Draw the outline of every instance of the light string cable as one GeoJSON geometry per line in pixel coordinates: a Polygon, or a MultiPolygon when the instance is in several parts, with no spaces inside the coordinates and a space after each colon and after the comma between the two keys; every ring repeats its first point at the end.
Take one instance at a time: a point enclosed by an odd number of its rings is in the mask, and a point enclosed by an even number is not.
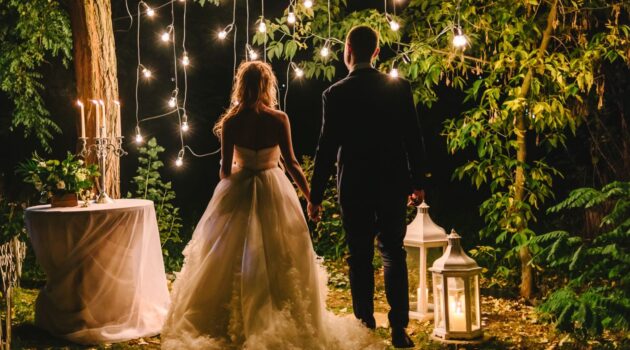
{"type": "Polygon", "coordinates": [[[234,31],[233,42],[233,81],[236,74],[237,68],[237,35],[236,14],[236,8],[237,0],[233,0],[233,2],[232,23],[231,24],[234,31]]]}
{"type": "Polygon", "coordinates": [[[263,61],[267,63],[267,30],[265,20],[265,4],[264,0],[261,0],[261,22],[259,26],[259,31],[264,35],[263,42],[263,61]]]}
{"type": "Polygon", "coordinates": [[[172,35],[173,43],[172,41],[173,57],[173,66],[174,82],[175,88],[172,93],[171,99],[169,103],[174,99],[176,112],[178,117],[180,142],[181,147],[176,161],[176,165],[179,166],[182,164],[184,153],[184,143],[182,127],[182,118],[179,105],[179,101],[178,94],[179,96],[178,79],[178,66],[177,53],[176,42],[175,17],[175,9],[174,2],[171,2],[171,17],[172,35]]]}
{"type": "Polygon", "coordinates": [[[133,25],[133,17],[132,15],[129,7],[128,0],[125,0],[125,6],[130,22],[129,26],[126,31],[132,30],[131,29],[133,25]]]}
{"type": "MultiPolygon", "coordinates": [[[[293,61],[293,55],[289,59],[289,63],[286,70],[286,87],[285,92],[283,98],[283,103],[282,110],[287,113],[287,98],[289,90],[290,82],[290,69],[294,69],[296,76],[298,75],[302,76],[303,72],[293,61]]],[[[290,0],[289,3],[288,13],[291,14],[294,10],[296,8],[295,4],[295,0],[290,0]]],[[[295,22],[291,29],[291,39],[294,40],[295,28],[295,22]]]]}
{"type": "Polygon", "coordinates": [[[136,72],[135,95],[135,104],[136,134],[135,139],[137,143],[142,142],[142,136],[140,131],[139,122],[140,124],[139,115],[139,99],[138,95],[139,87],[139,82],[140,70],[142,66],[141,62],[140,43],[140,19],[141,13],[140,8],[143,2],[141,0],[137,5],[137,35],[136,39],[137,49],[137,65],[136,72]]]}
{"type": "Polygon", "coordinates": [[[245,53],[246,61],[249,61],[253,51],[250,46],[249,39],[249,34],[250,36],[249,29],[249,0],[246,0],[246,44],[245,53]]]}

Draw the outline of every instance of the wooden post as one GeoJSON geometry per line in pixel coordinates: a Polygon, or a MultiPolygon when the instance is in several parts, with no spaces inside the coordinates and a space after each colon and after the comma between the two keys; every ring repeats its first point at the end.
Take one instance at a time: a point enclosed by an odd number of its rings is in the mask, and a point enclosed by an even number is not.
{"type": "MultiPolygon", "coordinates": [[[[68,0],[73,35],[75,68],[77,87],[77,98],[84,102],[86,109],[86,122],[85,129],[87,138],[93,138],[96,134],[95,107],[88,101],[92,99],[102,99],[105,104],[107,127],[107,136],[115,141],[114,137],[121,136],[121,122],[118,118],[115,102],[119,99],[117,75],[117,65],[112,20],[111,2],[107,0],[68,0]]],[[[107,158],[107,171],[104,175],[107,193],[113,198],[120,198],[120,166],[118,157],[110,153],[107,158]]],[[[92,151],[86,162],[96,163],[95,155],[92,151]]],[[[78,134],[80,134],[80,117],[77,113],[76,123],[78,134]]]]}

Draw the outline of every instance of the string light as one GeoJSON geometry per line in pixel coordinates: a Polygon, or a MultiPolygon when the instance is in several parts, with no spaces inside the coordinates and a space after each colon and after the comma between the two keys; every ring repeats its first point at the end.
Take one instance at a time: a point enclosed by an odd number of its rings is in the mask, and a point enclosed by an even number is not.
{"type": "Polygon", "coordinates": [[[222,40],[226,39],[228,34],[229,33],[231,32],[233,28],[233,24],[230,24],[227,26],[217,34],[219,39],[222,40]]]}
{"type": "Polygon", "coordinates": [[[182,121],[181,129],[183,132],[187,132],[189,129],[189,127],[187,119],[187,114],[183,114],[182,121]]]}
{"type": "Polygon", "coordinates": [[[287,18],[287,23],[291,24],[295,24],[296,22],[296,16],[294,12],[289,12],[287,18]]]}
{"type": "Polygon", "coordinates": [[[297,78],[301,78],[304,76],[304,72],[302,68],[301,68],[296,64],[294,62],[290,62],[290,66],[293,70],[295,75],[297,78]]]}
{"type": "Polygon", "coordinates": [[[146,9],[146,15],[149,17],[153,17],[155,15],[155,11],[149,6],[146,3],[142,2],[146,9]]]}
{"type": "Polygon", "coordinates": [[[153,75],[152,74],[151,70],[150,70],[145,67],[143,67],[142,72],[143,76],[148,79],[149,78],[153,75]]]}
{"type": "Polygon", "coordinates": [[[175,162],[175,164],[177,167],[181,167],[183,164],[184,149],[181,149],[178,154],[177,158],[175,162]]]}
{"type": "Polygon", "coordinates": [[[183,54],[182,63],[184,66],[188,66],[190,62],[189,57],[187,53],[188,52],[184,52],[183,54]]]}
{"type": "Polygon", "coordinates": [[[393,20],[392,19],[389,23],[390,27],[392,31],[398,31],[400,29],[400,25],[397,21],[393,20]]]}
{"type": "Polygon", "coordinates": [[[305,0],[303,3],[304,7],[307,8],[312,8],[313,6],[313,1],[311,0],[305,0]]]}
{"type": "Polygon", "coordinates": [[[162,33],[160,38],[163,42],[167,42],[170,40],[171,36],[171,35],[173,28],[170,24],[167,28],[167,30],[162,33]]]}
{"type": "Polygon", "coordinates": [[[259,54],[248,44],[246,44],[246,49],[248,54],[249,60],[256,60],[259,58],[259,54]]]}
{"type": "Polygon", "coordinates": [[[326,43],[320,50],[320,55],[325,58],[329,56],[330,52],[329,48],[328,47],[326,43]]]}
{"type": "Polygon", "coordinates": [[[390,77],[394,78],[398,78],[399,77],[399,73],[397,69],[398,68],[392,68],[389,73],[390,77]]]}
{"type": "Polygon", "coordinates": [[[466,46],[468,42],[467,38],[466,37],[462,32],[461,27],[457,27],[457,34],[453,36],[453,40],[452,42],[454,47],[458,48],[462,48],[466,46]]]}
{"type": "Polygon", "coordinates": [[[136,126],[136,129],[135,142],[138,143],[138,144],[143,142],[143,137],[140,131],[140,130],[139,126],[136,126]]]}
{"type": "Polygon", "coordinates": [[[176,99],[175,97],[171,97],[168,102],[169,107],[175,107],[176,105],[176,99]]]}
{"type": "Polygon", "coordinates": [[[266,25],[263,18],[259,24],[258,29],[258,30],[260,33],[264,33],[268,30],[267,29],[266,25]]]}

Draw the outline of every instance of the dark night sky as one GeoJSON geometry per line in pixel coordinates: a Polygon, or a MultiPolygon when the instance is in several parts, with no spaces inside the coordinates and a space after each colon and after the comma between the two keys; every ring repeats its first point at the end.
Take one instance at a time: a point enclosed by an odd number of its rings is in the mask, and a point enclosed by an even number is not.
{"type": "MultiPolygon", "coordinates": [[[[229,23],[231,18],[231,6],[198,5],[189,0],[188,7],[186,45],[191,61],[188,71],[188,97],[187,108],[191,129],[186,136],[186,142],[198,153],[205,153],[216,149],[220,145],[210,129],[228,103],[232,79],[232,40],[218,41],[215,33],[229,23]]],[[[440,136],[441,124],[446,118],[456,116],[460,108],[461,96],[447,88],[440,88],[440,101],[429,110],[419,105],[419,112],[423,121],[434,174],[434,187],[428,196],[434,218],[446,227],[465,227],[473,236],[479,226],[478,205],[483,195],[472,189],[467,182],[449,181],[453,168],[462,162],[466,155],[449,156],[446,152],[444,138],[440,136]]],[[[141,124],[145,139],[153,136],[167,149],[162,156],[166,164],[162,177],[172,181],[178,197],[176,201],[187,224],[193,226],[204,210],[218,180],[218,156],[196,158],[187,153],[184,166],[180,168],[172,166],[179,147],[177,117],[169,117],[141,124]]],[[[135,127],[134,102],[136,60],[136,22],[129,31],[129,20],[123,1],[113,1],[113,22],[116,41],[123,133],[126,138],[125,147],[130,154],[121,160],[121,187],[125,194],[137,166],[137,147],[132,141],[135,127]]],[[[154,19],[142,19],[141,49],[142,63],[153,70],[155,77],[148,82],[140,82],[140,117],[163,113],[167,109],[166,102],[173,88],[172,49],[159,40],[159,35],[170,22],[170,5],[158,10],[154,19]]],[[[54,156],[59,157],[75,147],[76,135],[74,123],[79,111],[73,104],[75,97],[74,72],[72,66],[67,69],[53,59],[43,70],[46,89],[43,94],[53,120],[62,127],[64,133],[53,140],[54,156]]],[[[321,93],[330,83],[305,79],[290,82],[287,111],[292,121],[294,145],[298,155],[312,155],[315,149],[321,120],[321,93]]],[[[33,139],[24,140],[21,130],[11,133],[7,131],[11,108],[0,108],[0,155],[3,160],[1,169],[5,190],[10,198],[24,197],[25,189],[13,173],[17,163],[28,157],[36,147],[33,139]]],[[[266,1],[266,17],[277,17],[284,8],[285,2],[266,1]]],[[[245,9],[239,6],[237,22],[239,29],[239,55],[243,50],[245,9]]],[[[382,6],[382,1],[349,0],[352,9],[382,6]]],[[[286,64],[281,62],[273,65],[284,95],[286,64]]],[[[176,3],[178,46],[181,42],[181,3],[176,3]]],[[[250,21],[260,13],[259,6],[251,5],[250,21]]],[[[343,65],[339,65],[337,79],[348,73],[343,65]]],[[[137,2],[130,0],[130,8],[134,14],[137,2]]],[[[7,105],[6,97],[0,94],[0,104],[7,105]]],[[[180,70],[180,89],[184,86],[180,70]]],[[[152,1],[154,8],[163,2],[152,1]]]]}

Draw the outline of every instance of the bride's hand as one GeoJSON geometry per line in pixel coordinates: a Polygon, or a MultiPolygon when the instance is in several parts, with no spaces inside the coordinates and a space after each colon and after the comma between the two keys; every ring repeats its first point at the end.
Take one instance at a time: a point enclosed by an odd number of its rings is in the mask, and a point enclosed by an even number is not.
{"type": "Polygon", "coordinates": [[[317,205],[313,204],[309,201],[307,207],[308,215],[310,219],[314,222],[319,222],[321,218],[321,206],[322,205],[318,204],[317,205]]]}

